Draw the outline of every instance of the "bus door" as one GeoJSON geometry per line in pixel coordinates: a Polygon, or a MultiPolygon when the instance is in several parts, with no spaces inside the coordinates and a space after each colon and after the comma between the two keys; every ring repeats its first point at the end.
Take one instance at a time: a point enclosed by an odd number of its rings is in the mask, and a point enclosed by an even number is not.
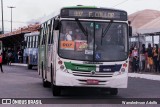
{"type": "Polygon", "coordinates": [[[45,71],[46,62],[45,58],[46,54],[46,35],[47,37],[46,32],[46,28],[44,23],[42,26],[42,30],[40,36],[40,40],[39,53],[40,53],[39,56],[39,60],[40,70],[44,72],[42,73],[43,79],[45,77],[46,79],[46,74],[45,76],[46,72],[45,74],[46,69],[45,71]]]}
{"type": "Polygon", "coordinates": [[[47,41],[48,39],[47,44],[48,42],[47,46],[48,44],[47,49],[47,53],[45,54],[47,54],[46,58],[47,60],[46,65],[47,63],[47,68],[46,68],[48,72],[47,73],[49,81],[51,82],[51,73],[53,70],[53,20],[51,20],[48,24],[48,36],[47,41]]]}
{"type": "Polygon", "coordinates": [[[45,72],[46,78],[48,81],[52,81],[50,79],[51,75],[50,77],[51,73],[51,59],[50,61],[51,57],[50,59],[51,55],[51,45],[50,41],[51,35],[51,29],[50,31],[51,27],[51,21],[48,21],[46,27],[46,45],[45,50],[46,48],[45,53],[45,61],[46,69],[45,67],[46,71],[45,72]]]}

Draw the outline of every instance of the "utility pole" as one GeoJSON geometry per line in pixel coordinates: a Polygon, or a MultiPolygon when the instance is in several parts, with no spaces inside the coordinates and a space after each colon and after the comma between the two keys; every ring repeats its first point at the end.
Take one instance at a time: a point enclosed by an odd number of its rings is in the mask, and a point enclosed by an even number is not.
{"type": "Polygon", "coordinates": [[[3,13],[3,0],[1,0],[1,5],[2,17],[2,34],[4,34],[4,26],[3,13]]]}
{"type": "Polygon", "coordinates": [[[11,9],[11,33],[12,31],[12,8],[16,8],[12,6],[9,6],[7,7],[11,9]]]}

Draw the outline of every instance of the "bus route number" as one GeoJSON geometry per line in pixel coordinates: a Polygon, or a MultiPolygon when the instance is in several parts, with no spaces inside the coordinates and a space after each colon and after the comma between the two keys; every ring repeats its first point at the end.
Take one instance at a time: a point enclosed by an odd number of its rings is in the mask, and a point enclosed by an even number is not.
{"type": "Polygon", "coordinates": [[[82,16],[83,15],[83,11],[74,11],[74,16],[82,16]]]}
{"type": "Polygon", "coordinates": [[[74,41],[61,41],[61,49],[72,50],[74,50],[74,41]]]}

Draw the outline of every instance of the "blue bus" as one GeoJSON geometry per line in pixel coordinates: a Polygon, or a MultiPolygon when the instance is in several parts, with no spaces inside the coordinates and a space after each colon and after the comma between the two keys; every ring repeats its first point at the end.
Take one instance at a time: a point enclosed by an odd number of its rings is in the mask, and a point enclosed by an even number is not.
{"type": "Polygon", "coordinates": [[[27,63],[28,65],[28,69],[32,69],[33,66],[37,66],[38,60],[38,38],[39,32],[38,31],[36,32],[28,33],[24,35],[25,47],[23,54],[23,60],[24,58],[23,63],[27,63]]]}

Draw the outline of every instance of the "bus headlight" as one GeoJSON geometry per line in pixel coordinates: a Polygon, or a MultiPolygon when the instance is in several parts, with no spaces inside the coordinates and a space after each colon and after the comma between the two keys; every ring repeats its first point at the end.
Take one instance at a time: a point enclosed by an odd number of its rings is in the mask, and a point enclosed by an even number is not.
{"type": "Polygon", "coordinates": [[[125,72],[125,68],[121,68],[121,72],[125,72]]]}
{"type": "Polygon", "coordinates": [[[64,72],[69,73],[67,69],[65,69],[64,72]]]}
{"type": "Polygon", "coordinates": [[[115,76],[120,74],[120,72],[114,72],[113,76],[114,74],[115,76]]]}
{"type": "Polygon", "coordinates": [[[62,71],[64,69],[64,65],[61,65],[60,68],[62,71]]]}
{"type": "Polygon", "coordinates": [[[123,73],[120,71],[118,72],[116,72],[112,75],[116,76],[117,75],[121,75],[123,73]]]}

